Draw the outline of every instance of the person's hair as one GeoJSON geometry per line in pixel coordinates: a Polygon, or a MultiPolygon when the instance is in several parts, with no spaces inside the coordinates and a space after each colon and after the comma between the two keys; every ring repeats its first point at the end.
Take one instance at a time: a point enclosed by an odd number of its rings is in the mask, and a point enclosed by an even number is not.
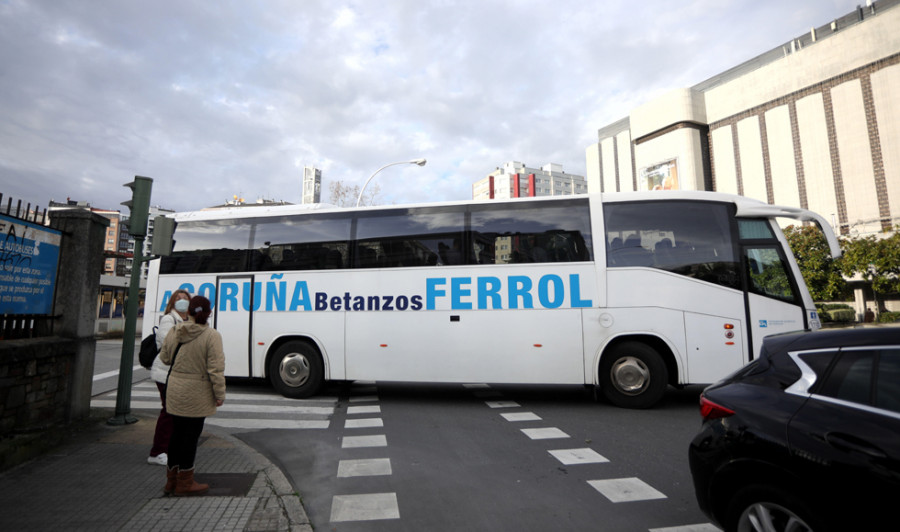
{"type": "Polygon", "coordinates": [[[194,318],[194,322],[201,325],[206,324],[211,312],[211,305],[209,299],[198,295],[191,298],[189,306],[189,315],[194,318]]]}
{"type": "Polygon", "coordinates": [[[192,298],[189,292],[183,289],[178,289],[173,292],[169,299],[164,311],[164,314],[169,314],[173,310],[175,302],[177,301],[177,296],[182,295],[186,295],[189,301],[192,298]]]}

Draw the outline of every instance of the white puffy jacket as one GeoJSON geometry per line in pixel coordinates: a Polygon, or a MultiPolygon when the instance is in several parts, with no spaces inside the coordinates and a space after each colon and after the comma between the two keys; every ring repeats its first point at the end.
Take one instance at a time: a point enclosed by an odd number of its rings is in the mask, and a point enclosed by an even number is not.
{"type": "MultiPolygon", "coordinates": [[[[157,348],[161,349],[166,335],[178,324],[184,321],[178,312],[174,310],[160,318],[160,322],[156,334],[156,340],[157,348]]],[[[156,382],[165,384],[170,367],[162,362],[158,355],[154,360],[151,369],[151,379],[156,382]]]]}

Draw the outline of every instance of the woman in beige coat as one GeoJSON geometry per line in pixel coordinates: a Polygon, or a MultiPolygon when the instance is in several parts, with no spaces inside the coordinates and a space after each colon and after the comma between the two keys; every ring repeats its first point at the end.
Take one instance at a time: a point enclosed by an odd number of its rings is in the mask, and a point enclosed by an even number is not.
{"type": "Polygon", "coordinates": [[[202,296],[194,296],[189,302],[189,320],[177,325],[173,332],[167,335],[159,356],[163,363],[172,366],[166,386],[166,409],[173,418],[173,432],[169,443],[167,477],[165,492],[177,496],[202,494],[208,490],[208,484],[200,484],[194,481],[194,464],[198,441],[203,429],[205,418],[215,414],[217,407],[222,405],[225,399],[224,358],[222,336],[206,324],[211,312],[210,301],[202,296]]]}

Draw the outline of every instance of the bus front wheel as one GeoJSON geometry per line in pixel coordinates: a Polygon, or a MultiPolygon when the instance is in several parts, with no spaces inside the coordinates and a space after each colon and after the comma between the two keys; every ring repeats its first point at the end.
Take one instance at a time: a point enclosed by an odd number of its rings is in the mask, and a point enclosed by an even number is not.
{"type": "Polygon", "coordinates": [[[615,405],[621,407],[638,409],[651,407],[663,397],[668,384],[668,375],[665,363],[655,349],[643,343],[637,342],[624,342],[605,355],[601,363],[599,374],[600,385],[606,398],[615,405]]]}
{"type": "Polygon", "coordinates": [[[322,385],[324,373],[322,359],[317,349],[306,341],[292,341],[286,343],[279,348],[272,357],[269,362],[268,374],[273,387],[285,397],[294,398],[305,398],[315,395],[322,385]]]}

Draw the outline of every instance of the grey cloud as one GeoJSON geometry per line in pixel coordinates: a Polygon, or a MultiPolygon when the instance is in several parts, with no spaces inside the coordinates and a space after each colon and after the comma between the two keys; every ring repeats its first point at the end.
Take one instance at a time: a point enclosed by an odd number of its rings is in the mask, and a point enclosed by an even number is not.
{"type": "Polygon", "coordinates": [[[336,4],[324,1],[215,2],[165,1],[10,2],[0,5],[0,166],[5,192],[40,202],[70,196],[114,209],[128,194],[120,185],[136,174],[154,176],[154,203],[181,210],[199,208],[238,194],[299,201],[302,164],[325,168],[324,179],[359,184],[383,163],[423,156],[430,160],[425,168],[392,168],[381,182],[384,198],[396,202],[449,200],[470,197],[472,183],[505,161],[518,160],[535,167],[553,161],[574,173],[584,172],[584,149],[597,130],[659,92],[699,81],[849,10],[854,1],[801,0],[789,5],[775,1],[689,2],[672,11],[667,1],[632,2],[401,1],[336,4]]]}

